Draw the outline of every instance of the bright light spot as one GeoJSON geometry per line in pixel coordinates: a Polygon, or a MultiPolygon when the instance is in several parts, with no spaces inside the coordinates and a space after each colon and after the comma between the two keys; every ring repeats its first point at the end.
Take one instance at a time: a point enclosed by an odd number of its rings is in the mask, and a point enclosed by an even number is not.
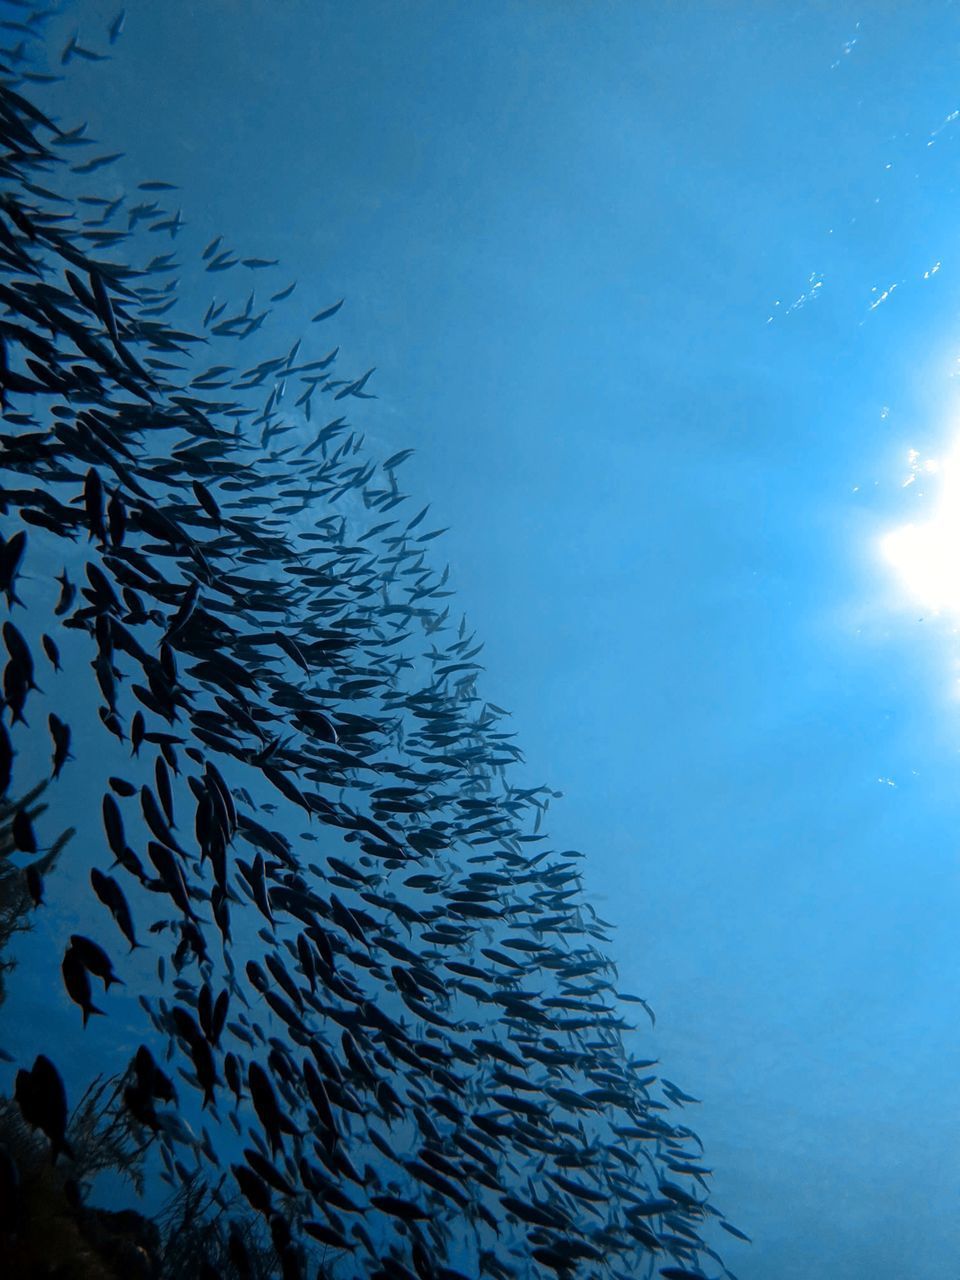
{"type": "MultiPolygon", "coordinates": [[[[817,298],[823,286],[823,273],[814,271],[807,277],[807,283],[810,287],[804,291],[791,303],[785,308],[781,314],[788,315],[796,311],[817,298]]],[[[773,307],[778,308],[782,303],[778,300],[773,303],[773,307]]],[[[767,319],[766,323],[771,323],[774,317],[772,313],[767,319]]]]}
{"type": "MultiPolygon", "coordinates": [[[[895,282],[882,291],[869,305],[869,310],[873,311],[890,297],[897,287],[897,283],[895,282]]],[[[871,293],[878,293],[877,286],[872,286],[871,293]]]]}
{"type": "Polygon", "coordinates": [[[947,115],[938,127],[931,132],[930,139],[927,143],[928,147],[933,145],[933,141],[941,131],[954,122],[960,117],[960,109],[955,109],[947,115]]]}
{"type": "Polygon", "coordinates": [[[916,450],[910,450],[908,456],[909,474],[903,482],[904,487],[925,476],[939,476],[936,506],[929,518],[922,522],[911,522],[891,531],[881,539],[880,548],[885,559],[899,578],[902,589],[911,600],[936,614],[945,613],[960,621],[960,449],[947,460],[922,459],[916,450]]]}

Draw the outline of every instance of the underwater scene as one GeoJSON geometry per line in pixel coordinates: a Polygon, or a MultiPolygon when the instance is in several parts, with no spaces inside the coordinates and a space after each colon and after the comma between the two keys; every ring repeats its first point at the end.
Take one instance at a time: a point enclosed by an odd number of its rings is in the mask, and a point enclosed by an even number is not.
{"type": "Polygon", "coordinates": [[[876,4],[725,0],[146,0],[0,1],[0,1280],[811,1280],[960,1280],[960,231],[960,8],[947,0],[876,4]]]}

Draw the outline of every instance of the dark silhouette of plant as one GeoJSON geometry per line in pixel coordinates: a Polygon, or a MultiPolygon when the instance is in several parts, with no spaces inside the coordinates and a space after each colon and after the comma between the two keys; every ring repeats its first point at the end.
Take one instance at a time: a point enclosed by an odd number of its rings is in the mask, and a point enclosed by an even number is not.
{"type": "Polygon", "coordinates": [[[29,931],[32,926],[32,912],[38,904],[31,891],[31,883],[38,893],[42,892],[43,877],[53,868],[62,850],[73,834],[72,827],[63,832],[49,849],[29,863],[29,872],[14,859],[25,851],[19,847],[15,824],[18,814],[24,815],[31,826],[47,810],[47,804],[36,803],[50,783],[45,779],[17,801],[4,798],[0,803],[0,1005],[5,997],[5,976],[15,968],[17,962],[6,953],[10,943],[17,934],[29,931]]]}

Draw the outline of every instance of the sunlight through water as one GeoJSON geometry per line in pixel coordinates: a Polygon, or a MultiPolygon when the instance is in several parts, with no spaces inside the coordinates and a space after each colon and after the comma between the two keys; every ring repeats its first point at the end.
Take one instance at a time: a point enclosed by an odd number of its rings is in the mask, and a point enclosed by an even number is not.
{"type": "Polygon", "coordinates": [[[936,476],[936,494],[933,509],[928,519],[922,522],[909,522],[890,531],[881,539],[880,550],[886,562],[894,570],[905,596],[935,614],[948,614],[960,621],[960,476],[960,447],[943,462],[933,459],[921,460],[918,451],[911,449],[908,455],[909,472],[903,482],[905,488],[936,476]]]}

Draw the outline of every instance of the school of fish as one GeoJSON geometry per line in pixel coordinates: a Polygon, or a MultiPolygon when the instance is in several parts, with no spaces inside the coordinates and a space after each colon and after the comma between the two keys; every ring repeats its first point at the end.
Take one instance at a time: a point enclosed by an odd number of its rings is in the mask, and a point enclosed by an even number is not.
{"type": "MultiPolygon", "coordinates": [[[[370,1276],[377,1280],[658,1275],[673,1280],[730,1274],[707,1238],[714,1225],[746,1239],[711,1203],[699,1139],[680,1119],[693,1098],[627,1049],[627,1004],[654,1018],[642,999],[618,991],[607,927],[584,899],[577,852],[552,850],[541,825],[553,791],[510,785],[510,770],[522,757],[503,710],[478,694],[480,642],[451,616],[449,580],[429,563],[440,534],[397,484],[409,448],[378,462],[348,420],[375,370],[343,375],[323,338],[343,299],[322,302],[305,341],[247,360],[248,342],[296,285],[273,289],[268,303],[214,301],[193,329],[170,321],[182,272],[263,276],[278,264],[236,252],[217,237],[189,264],[175,257],[183,218],[171,183],[145,180],[134,193],[101,197],[77,186],[119,159],[87,138],[86,126],[48,118],[31,97],[60,72],[33,70],[24,46],[43,26],[21,0],[20,44],[2,51],[0,102],[0,582],[3,654],[0,787],[3,856],[17,858],[37,912],[62,826],[89,824],[83,857],[90,890],[56,957],[81,1038],[121,994],[142,1017],[142,1043],[121,1064],[117,1104],[152,1142],[158,1179],[207,1190],[211,1225],[196,1276],[262,1275],[235,1225],[244,1215],[258,1225],[279,1277],[370,1276]],[[83,816],[56,799],[81,752],[103,756],[104,785],[83,816]],[[96,720],[71,725],[65,681],[96,705],[96,720]],[[145,948],[156,980],[134,997],[122,959],[142,964],[145,948]],[[37,803],[37,734],[48,734],[44,805],[37,803]]],[[[11,1067],[15,1102],[57,1162],[71,1159],[68,1043],[11,1067]]],[[[17,1243],[16,1162],[0,1151],[0,1258],[17,1243]]],[[[59,55],[60,64],[106,56],[77,32],[59,55]]],[[[103,36],[112,46],[125,25],[121,13],[103,36]]]]}

